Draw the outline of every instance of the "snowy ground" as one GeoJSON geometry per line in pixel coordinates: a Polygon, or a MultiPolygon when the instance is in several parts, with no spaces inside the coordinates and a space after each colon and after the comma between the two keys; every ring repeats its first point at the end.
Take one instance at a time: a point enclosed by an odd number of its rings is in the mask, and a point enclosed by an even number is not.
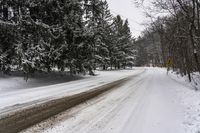
{"type": "Polygon", "coordinates": [[[83,76],[80,75],[76,76],[70,76],[67,72],[66,74],[57,72],[53,72],[49,74],[43,73],[37,73],[33,76],[35,77],[30,77],[27,82],[24,80],[23,73],[19,72],[14,72],[16,73],[12,73],[12,75],[4,75],[0,74],[0,94],[5,92],[14,91],[20,90],[27,89],[44,86],[56,84],[72,81],[77,80],[83,79],[83,76]]]}
{"type": "Polygon", "coordinates": [[[185,85],[186,86],[195,90],[200,90],[200,74],[196,72],[197,73],[191,73],[191,76],[192,80],[193,81],[189,82],[189,79],[187,75],[182,77],[181,75],[176,72],[171,72],[173,71],[169,72],[169,76],[173,79],[180,83],[185,85]]]}
{"type": "Polygon", "coordinates": [[[200,78],[198,74],[193,74],[193,80],[190,84],[187,76],[183,77],[180,77],[180,75],[176,75],[175,73],[170,73],[169,76],[172,79],[180,84],[181,84],[185,87],[186,85],[187,89],[185,89],[179,88],[181,87],[175,89],[178,98],[181,99],[181,104],[186,107],[185,108],[184,117],[185,117],[184,126],[185,126],[188,133],[200,133],[200,93],[199,88],[200,90],[200,78]]]}
{"type": "Polygon", "coordinates": [[[200,93],[189,87],[175,76],[166,74],[166,70],[158,68],[148,68],[146,72],[135,77],[124,85],[118,88],[96,98],[71,109],[36,125],[22,132],[25,133],[42,132],[49,133],[112,133],[198,133],[200,130],[200,93]]]}

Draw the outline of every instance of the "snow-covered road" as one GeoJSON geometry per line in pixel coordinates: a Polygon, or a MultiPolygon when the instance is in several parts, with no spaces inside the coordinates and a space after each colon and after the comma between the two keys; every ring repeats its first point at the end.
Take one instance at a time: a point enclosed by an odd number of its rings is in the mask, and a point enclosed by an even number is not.
{"type": "Polygon", "coordinates": [[[92,77],[90,76],[83,79],[65,83],[52,85],[48,86],[34,88],[22,89],[12,89],[12,91],[0,91],[0,115],[6,113],[12,112],[16,110],[21,109],[24,107],[30,106],[34,106],[36,104],[42,103],[55,99],[62,98],[62,97],[79,93],[84,92],[91,89],[107,84],[120,79],[139,74],[145,71],[145,69],[143,68],[136,68],[132,70],[111,71],[101,71],[97,72],[98,76],[92,77]]]}
{"type": "Polygon", "coordinates": [[[166,75],[166,70],[157,68],[149,68],[146,72],[133,78],[124,85],[116,89],[110,91],[94,99],[77,106],[58,115],[42,122],[22,132],[25,133],[41,132],[50,133],[191,133],[185,129],[185,109],[180,98],[177,93],[177,89],[188,89],[188,88],[172,79],[166,75]]]}

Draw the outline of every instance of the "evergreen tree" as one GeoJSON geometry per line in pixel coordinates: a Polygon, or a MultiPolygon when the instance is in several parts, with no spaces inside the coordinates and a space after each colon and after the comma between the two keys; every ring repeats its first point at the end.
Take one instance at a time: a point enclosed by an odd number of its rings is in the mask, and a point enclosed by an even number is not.
{"type": "Polygon", "coordinates": [[[129,26],[128,25],[128,21],[123,21],[119,15],[114,20],[109,10],[108,3],[104,0],[46,0],[2,0],[0,3],[0,71],[7,73],[12,70],[23,70],[26,79],[36,71],[51,72],[53,68],[57,68],[61,71],[70,70],[71,74],[82,73],[89,72],[90,75],[94,75],[93,71],[98,67],[106,69],[110,66],[111,68],[114,66],[120,68],[131,64],[133,53],[133,43],[129,26]]]}
{"type": "Polygon", "coordinates": [[[129,25],[128,20],[125,20],[123,27],[123,40],[122,38],[123,45],[122,43],[123,47],[122,50],[125,54],[123,58],[124,62],[123,60],[123,66],[125,69],[125,66],[130,65],[128,66],[133,66],[134,56],[134,50],[132,38],[129,25]]]}
{"type": "Polygon", "coordinates": [[[128,22],[128,20],[125,20],[125,23],[120,16],[119,14],[114,20],[114,31],[115,35],[114,36],[115,40],[114,57],[113,61],[115,65],[115,69],[116,68],[120,69],[121,67],[125,68],[127,66],[131,66],[133,65],[134,57],[134,44],[133,46],[134,40],[133,42],[132,38],[129,25],[128,22]]]}
{"type": "Polygon", "coordinates": [[[14,1],[7,1],[3,0],[5,1],[0,1],[0,71],[1,71],[6,74],[8,74],[12,67],[13,66],[16,64],[15,59],[16,52],[14,50],[19,40],[18,39],[18,35],[17,26],[13,20],[13,18],[14,18],[12,5],[14,5],[14,1]]]}
{"type": "Polygon", "coordinates": [[[108,48],[110,44],[110,37],[112,22],[112,16],[109,9],[108,8],[108,3],[105,1],[101,1],[100,7],[101,11],[98,21],[97,26],[96,38],[95,39],[97,52],[96,50],[96,60],[98,64],[100,64],[99,66],[103,67],[103,69],[106,69],[109,65],[109,60],[110,60],[109,56],[109,52],[108,48]]]}
{"type": "Polygon", "coordinates": [[[116,38],[114,55],[115,57],[114,61],[115,67],[116,68],[120,69],[123,61],[126,59],[124,59],[125,57],[125,53],[123,48],[124,44],[123,39],[124,41],[124,36],[123,31],[124,33],[123,29],[124,31],[123,26],[123,21],[120,15],[118,15],[114,20],[115,38],[116,38]]]}
{"type": "Polygon", "coordinates": [[[98,54],[97,55],[98,51],[97,47],[99,47],[99,43],[101,43],[101,37],[99,35],[98,26],[100,19],[100,18],[102,11],[101,7],[102,3],[102,1],[98,0],[85,0],[85,10],[86,34],[85,34],[87,37],[86,43],[88,44],[88,64],[87,64],[89,71],[91,75],[93,75],[95,74],[91,71],[94,69],[96,69],[97,65],[97,61],[101,59],[99,55],[98,54]]]}

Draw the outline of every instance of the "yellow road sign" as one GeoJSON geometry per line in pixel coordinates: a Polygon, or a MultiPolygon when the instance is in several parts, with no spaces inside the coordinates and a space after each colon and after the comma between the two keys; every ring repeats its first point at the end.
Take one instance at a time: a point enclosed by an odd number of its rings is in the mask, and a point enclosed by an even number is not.
{"type": "Polygon", "coordinates": [[[168,69],[170,67],[172,67],[173,63],[172,59],[169,58],[167,61],[166,67],[167,65],[168,69]]]}

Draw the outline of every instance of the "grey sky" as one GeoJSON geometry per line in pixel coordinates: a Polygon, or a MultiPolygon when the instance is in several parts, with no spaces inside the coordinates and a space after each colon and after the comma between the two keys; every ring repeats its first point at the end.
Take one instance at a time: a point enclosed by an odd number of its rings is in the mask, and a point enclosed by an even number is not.
{"type": "Polygon", "coordinates": [[[133,0],[107,0],[108,3],[110,8],[111,12],[113,15],[120,14],[123,18],[124,19],[128,18],[131,29],[132,34],[136,37],[140,35],[141,31],[144,30],[144,26],[141,25],[146,19],[144,14],[142,10],[143,9],[139,9],[135,7],[133,0]]]}

